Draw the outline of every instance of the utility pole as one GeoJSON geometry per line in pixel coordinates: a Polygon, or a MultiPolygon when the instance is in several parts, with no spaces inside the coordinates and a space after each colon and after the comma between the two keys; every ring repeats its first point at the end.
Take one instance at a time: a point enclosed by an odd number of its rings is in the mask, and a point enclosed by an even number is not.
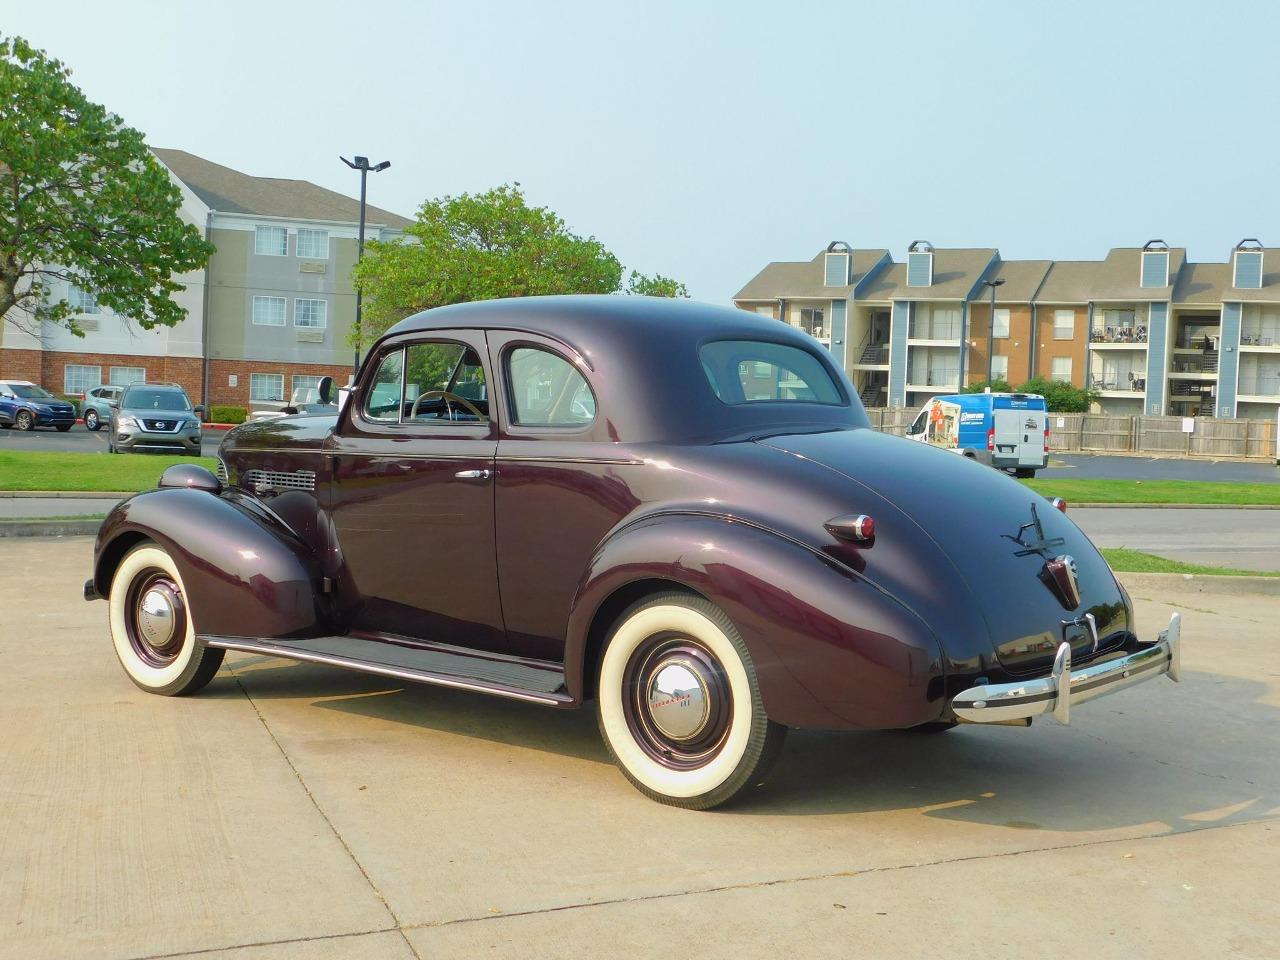
{"type": "MultiPolygon", "coordinates": [[[[371,166],[367,157],[355,156],[354,161],[339,157],[347,166],[360,172],[361,177],[358,233],[357,266],[362,259],[365,240],[367,182],[368,172],[380,172],[390,167],[390,161],[385,161],[371,166]]],[[[362,294],[358,284],[356,290],[355,317],[355,328],[358,335],[362,334],[362,294]]],[[[358,339],[354,348],[352,379],[358,373],[360,358],[360,344],[358,339]]]]}

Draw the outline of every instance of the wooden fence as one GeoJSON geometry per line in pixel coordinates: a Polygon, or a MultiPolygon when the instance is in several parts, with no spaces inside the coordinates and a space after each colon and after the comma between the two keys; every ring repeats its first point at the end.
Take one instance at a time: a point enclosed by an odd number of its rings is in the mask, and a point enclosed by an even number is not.
{"type": "MultiPolygon", "coordinates": [[[[1194,418],[1190,420],[1191,430],[1187,431],[1185,418],[1168,416],[1113,416],[1100,414],[1050,413],[1049,418],[1051,451],[1068,452],[1158,453],[1198,457],[1248,457],[1274,460],[1277,456],[1276,422],[1272,420],[1194,418]]],[[[870,408],[867,412],[875,429],[901,436],[919,411],[906,408],[870,408]]]]}

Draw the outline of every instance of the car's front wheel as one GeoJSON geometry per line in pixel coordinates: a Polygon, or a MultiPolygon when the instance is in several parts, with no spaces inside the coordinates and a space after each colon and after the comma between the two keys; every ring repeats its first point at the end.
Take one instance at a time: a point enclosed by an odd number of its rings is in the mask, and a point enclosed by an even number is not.
{"type": "Polygon", "coordinates": [[[20,410],[15,419],[15,425],[18,430],[25,431],[29,431],[33,429],[34,425],[34,419],[29,410],[20,410]]]}
{"type": "Polygon", "coordinates": [[[760,783],[777,756],[787,729],[771,721],[765,713],[755,669],[745,643],[728,617],[707,599],[674,591],[646,599],[626,610],[611,632],[600,663],[597,693],[599,726],[613,760],[637,789],[658,802],[693,809],[706,809],[723,804],[760,783]]]}
{"type": "Polygon", "coordinates": [[[100,429],[101,423],[98,413],[92,409],[85,412],[84,417],[84,423],[86,428],[91,431],[95,432],[100,429]]]}
{"type": "Polygon", "coordinates": [[[186,592],[177,568],[169,554],[154,543],[147,542],[132,549],[122,560],[113,577],[108,597],[110,627],[115,651],[126,673],[135,684],[148,692],[170,696],[184,695],[202,689],[215,675],[223,659],[224,650],[202,646],[197,643],[186,592]]]}

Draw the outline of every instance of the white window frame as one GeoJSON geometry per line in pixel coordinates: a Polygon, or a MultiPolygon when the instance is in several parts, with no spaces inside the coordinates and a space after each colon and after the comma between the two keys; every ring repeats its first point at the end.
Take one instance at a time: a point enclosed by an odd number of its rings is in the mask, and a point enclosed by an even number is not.
{"type": "Polygon", "coordinates": [[[293,313],[295,327],[306,329],[323,330],[327,329],[327,300],[315,298],[295,298],[293,313]],[[318,316],[318,322],[309,321],[303,323],[301,306],[305,305],[319,305],[318,316]]]}
{"type": "Polygon", "coordinates": [[[295,255],[299,258],[313,260],[327,260],[329,256],[329,230],[314,228],[300,228],[296,230],[295,241],[295,255]],[[322,252],[316,253],[303,253],[304,235],[310,240],[318,239],[322,241],[322,252]]]}
{"type": "Polygon", "coordinates": [[[147,372],[145,367],[136,367],[112,366],[109,370],[107,385],[123,387],[133,383],[146,381],[147,372]],[[137,377],[127,380],[117,380],[117,374],[128,376],[123,371],[137,372],[141,372],[141,377],[137,377]]]}
{"type": "Polygon", "coordinates": [[[1071,383],[1073,372],[1073,358],[1069,357],[1052,357],[1050,367],[1050,379],[1057,382],[1071,383]],[[1065,374],[1057,370],[1057,368],[1060,362],[1065,362],[1066,367],[1065,374]]]}
{"type": "Polygon", "coordinates": [[[291,375],[290,399],[297,395],[300,386],[299,381],[307,381],[303,389],[315,389],[318,391],[319,382],[324,378],[320,375],[291,375]]]}
{"type": "Polygon", "coordinates": [[[1009,359],[1008,355],[998,354],[993,354],[991,359],[992,363],[992,381],[999,380],[1008,380],[1008,363],[1009,359]]]}
{"type": "Polygon", "coordinates": [[[288,248],[288,231],[286,227],[275,225],[255,225],[255,233],[254,254],[268,256],[287,256],[288,248]],[[281,235],[282,243],[278,244],[266,242],[265,238],[269,236],[274,238],[277,234],[281,235]]]}
{"type": "Polygon", "coordinates": [[[287,326],[288,303],[287,298],[267,295],[253,295],[251,306],[251,324],[258,326],[281,327],[287,326]],[[279,321],[259,319],[259,304],[265,305],[269,303],[279,305],[279,321]]]}
{"type": "Polygon", "coordinates": [[[283,401],[287,399],[284,395],[284,375],[280,373],[273,373],[255,372],[250,374],[250,402],[256,402],[283,401]],[[274,391],[278,395],[272,396],[261,396],[258,387],[259,383],[268,379],[279,385],[278,391],[274,391]]]}
{"type": "Polygon", "coordinates": [[[76,313],[83,315],[96,315],[101,313],[101,308],[98,302],[96,293],[74,284],[68,284],[67,302],[76,313]]]}
{"type": "Polygon", "coordinates": [[[1001,308],[997,307],[994,311],[993,327],[992,332],[993,338],[1000,339],[1008,339],[1010,336],[1011,314],[1010,308],[1001,308]]]}
{"type": "Polygon", "coordinates": [[[1057,309],[1054,313],[1053,340],[1073,340],[1075,335],[1076,312],[1072,309],[1057,309]],[[1065,336],[1061,331],[1064,327],[1060,322],[1064,317],[1068,321],[1065,336]]]}
{"type": "Polygon", "coordinates": [[[67,395],[82,395],[95,388],[102,386],[101,371],[101,365],[73,364],[64,364],[63,377],[63,393],[67,395]],[[93,373],[84,378],[82,384],[79,375],[75,384],[70,381],[69,376],[73,370],[79,374],[84,371],[93,371],[93,373]]]}

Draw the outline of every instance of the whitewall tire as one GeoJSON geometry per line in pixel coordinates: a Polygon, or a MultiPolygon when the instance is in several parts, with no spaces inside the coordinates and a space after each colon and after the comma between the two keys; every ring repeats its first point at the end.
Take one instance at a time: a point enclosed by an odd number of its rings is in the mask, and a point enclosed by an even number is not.
{"type": "Polygon", "coordinates": [[[137,686],[151,693],[173,696],[191,693],[205,686],[218,670],[224,655],[224,650],[198,646],[185,590],[179,571],[168,553],[153,543],[148,542],[133,548],[122,560],[113,577],[108,597],[110,626],[115,652],[126,673],[137,686]]]}
{"type": "Polygon", "coordinates": [[[610,633],[600,663],[597,688],[598,718],[602,736],[614,760],[633,785],[653,800],[692,809],[707,809],[725,803],[761,781],[775,759],[787,731],[765,715],[755,670],[744,642],[725,613],[703,597],[673,591],[645,599],[624,612],[610,633]]]}

